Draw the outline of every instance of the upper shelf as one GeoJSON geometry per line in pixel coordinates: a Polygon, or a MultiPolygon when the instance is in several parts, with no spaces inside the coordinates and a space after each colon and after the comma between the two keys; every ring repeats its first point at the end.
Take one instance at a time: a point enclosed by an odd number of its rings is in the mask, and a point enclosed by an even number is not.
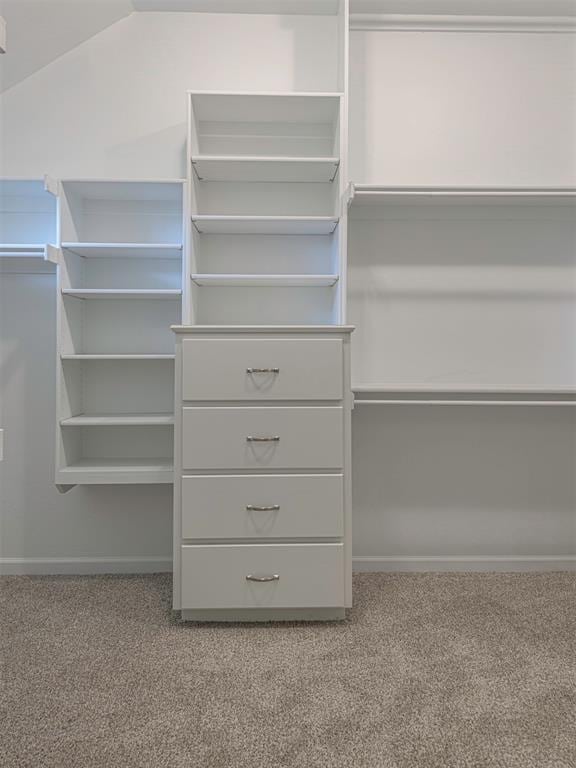
{"type": "Polygon", "coordinates": [[[254,216],[202,215],[193,215],[192,220],[198,232],[206,234],[274,234],[297,235],[324,235],[332,233],[338,224],[338,218],[323,216],[254,216]]]}
{"type": "Polygon", "coordinates": [[[378,185],[368,185],[352,184],[349,197],[351,205],[382,205],[415,204],[420,205],[455,204],[514,205],[535,204],[540,205],[553,204],[568,205],[576,203],[576,189],[568,187],[528,187],[524,188],[456,187],[389,187],[378,185]]]}
{"type": "Polygon", "coordinates": [[[238,181],[261,182],[332,182],[337,174],[339,163],[338,157],[275,157],[208,155],[196,155],[191,158],[193,169],[200,181],[238,181]]]}

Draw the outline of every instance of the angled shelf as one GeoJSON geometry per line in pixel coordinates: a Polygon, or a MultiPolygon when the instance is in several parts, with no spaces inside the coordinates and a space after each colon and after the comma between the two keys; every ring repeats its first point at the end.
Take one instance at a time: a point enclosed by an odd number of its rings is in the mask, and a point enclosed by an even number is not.
{"type": "Polygon", "coordinates": [[[85,258],[135,258],[180,259],[182,254],[182,245],[169,243],[93,243],[71,242],[61,242],[62,248],[85,258]]]}
{"type": "Polygon", "coordinates": [[[181,289],[90,289],[64,288],[61,295],[82,299],[146,299],[169,300],[176,300],[180,298],[182,294],[181,289]]]}
{"type": "Polygon", "coordinates": [[[196,285],[217,287],[221,286],[256,287],[329,287],[335,285],[338,280],[338,274],[321,275],[261,274],[192,274],[191,278],[196,285]]]}
{"type": "Polygon", "coordinates": [[[292,157],[280,156],[276,157],[209,155],[196,155],[191,158],[193,171],[200,181],[236,181],[259,182],[308,182],[313,183],[332,182],[337,174],[339,163],[339,157],[292,157]]]}
{"type": "Polygon", "coordinates": [[[293,235],[324,235],[331,234],[335,230],[339,220],[337,217],[323,216],[287,216],[203,215],[195,214],[191,217],[195,228],[199,233],[206,234],[270,234],[293,235]]]}
{"type": "Polygon", "coordinates": [[[60,420],[61,426],[139,426],[172,425],[174,422],[174,417],[172,413],[149,413],[134,414],[127,413],[123,414],[102,414],[98,415],[90,414],[81,414],[60,420]]]}

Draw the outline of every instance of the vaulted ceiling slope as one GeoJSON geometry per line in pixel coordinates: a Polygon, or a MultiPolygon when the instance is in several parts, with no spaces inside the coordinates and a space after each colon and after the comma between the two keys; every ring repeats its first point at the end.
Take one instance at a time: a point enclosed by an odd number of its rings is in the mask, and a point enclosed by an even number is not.
{"type": "Polygon", "coordinates": [[[7,22],[7,53],[0,57],[0,91],[6,90],[101,31],[134,11],[131,0],[0,0],[0,14],[7,22]]]}
{"type": "MultiPolygon", "coordinates": [[[[6,90],[116,22],[136,11],[248,12],[301,13],[334,13],[341,0],[0,0],[0,14],[7,22],[7,54],[0,56],[0,92],[6,90]]],[[[576,16],[576,0],[350,0],[351,13],[450,15],[523,16],[576,16]]]]}

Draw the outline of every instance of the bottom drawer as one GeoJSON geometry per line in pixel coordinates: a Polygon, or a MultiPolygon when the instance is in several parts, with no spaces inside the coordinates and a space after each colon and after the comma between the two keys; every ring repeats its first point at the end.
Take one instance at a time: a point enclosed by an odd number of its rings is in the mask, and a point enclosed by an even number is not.
{"type": "Polygon", "coordinates": [[[259,608],[339,607],[345,606],[343,544],[224,545],[182,545],[181,578],[182,579],[182,609],[259,608]]]}

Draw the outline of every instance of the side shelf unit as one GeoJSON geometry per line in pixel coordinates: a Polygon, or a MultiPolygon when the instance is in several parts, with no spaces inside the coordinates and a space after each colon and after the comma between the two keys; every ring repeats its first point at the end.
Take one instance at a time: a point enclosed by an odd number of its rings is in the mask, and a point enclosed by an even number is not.
{"type": "Polygon", "coordinates": [[[172,483],[173,479],[173,341],[169,326],[182,320],[184,181],[61,180],[58,203],[59,237],[57,327],[58,349],[56,483],[63,490],[78,484],[172,483]]]}
{"type": "Polygon", "coordinates": [[[51,262],[55,260],[56,226],[56,198],[48,189],[49,182],[37,179],[6,179],[0,179],[0,273],[52,272],[55,268],[51,262]]]}
{"type": "Polygon", "coordinates": [[[339,93],[249,93],[190,92],[189,107],[190,261],[191,300],[190,317],[193,324],[261,325],[304,324],[322,325],[343,322],[343,299],[342,274],[345,267],[346,213],[341,211],[345,188],[345,164],[344,95],[339,93]]]}

